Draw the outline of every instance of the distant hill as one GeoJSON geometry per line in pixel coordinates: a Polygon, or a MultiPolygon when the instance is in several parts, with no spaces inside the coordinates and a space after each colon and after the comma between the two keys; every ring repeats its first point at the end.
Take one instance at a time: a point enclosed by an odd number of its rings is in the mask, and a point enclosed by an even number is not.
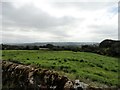
{"type": "Polygon", "coordinates": [[[4,50],[39,50],[41,48],[49,48],[51,50],[68,50],[78,52],[76,51],[86,52],[90,52],[104,55],[113,56],[118,56],[116,57],[120,56],[120,41],[118,40],[105,39],[104,41],[103,39],[103,41],[99,43],[95,42],[45,42],[29,43],[22,43],[18,44],[16,43],[2,44],[1,47],[2,45],[1,49],[4,50]]]}
{"type": "Polygon", "coordinates": [[[43,46],[49,44],[51,44],[55,46],[75,46],[88,45],[93,45],[94,44],[99,45],[99,43],[97,42],[38,42],[36,43],[19,43],[21,44],[13,43],[7,43],[7,45],[11,45],[22,46],[43,46]]]}
{"type": "Polygon", "coordinates": [[[113,56],[120,56],[120,41],[118,40],[104,39],[106,40],[104,40],[99,44],[100,52],[101,54],[113,56]]]}
{"type": "Polygon", "coordinates": [[[116,40],[107,39],[103,40],[100,44],[99,47],[104,48],[109,48],[116,44],[120,44],[120,41],[116,40]]]}

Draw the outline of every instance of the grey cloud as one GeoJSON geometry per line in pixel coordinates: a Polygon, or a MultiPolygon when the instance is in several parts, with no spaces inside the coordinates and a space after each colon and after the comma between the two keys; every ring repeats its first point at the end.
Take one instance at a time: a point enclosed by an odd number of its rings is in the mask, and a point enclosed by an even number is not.
{"type": "MultiPolygon", "coordinates": [[[[59,18],[52,16],[48,13],[39,9],[34,6],[30,4],[24,4],[26,5],[19,8],[15,8],[12,4],[12,3],[7,2],[3,2],[2,5],[3,10],[2,15],[3,30],[5,30],[3,36],[3,41],[6,42],[12,42],[10,41],[17,42],[24,42],[28,41],[29,42],[33,42],[36,40],[51,40],[55,41],[54,40],[58,41],[59,40],[67,40],[71,37],[69,34],[69,30],[73,30],[71,32],[75,29],[74,28],[76,29],[75,25],[83,25],[81,24],[84,19],[80,19],[69,16],[66,16],[59,18]],[[30,31],[33,31],[33,34],[36,33],[40,33],[38,34],[42,35],[41,32],[43,32],[47,34],[49,34],[48,37],[42,39],[41,37],[36,38],[34,37],[35,35],[32,35],[32,37],[28,34],[29,35],[25,34],[30,31]],[[18,30],[18,33],[12,33],[16,30],[18,30]],[[24,34],[24,35],[22,34],[23,32],[24,34]],[[67,27],[69,28],[64,28],[67,27]],[[10,29],[11,31],[9,31],[10,29]],[[8,32],[12,32],[10,33],[8,32]],[[47,38],[49,39],[46,39],[47,38]]],[[[98,3],[92,2],[94,3],[87,3],[77,2],[73,1],[75,2],[69,2],[53,3],[49,3],[50,6],[51,4],[51,8],[59,8],[63,9],[63,10],[68,8],[77,9],[85,11],[98,10],[98,11],[103,8],[103,10],[107,6],[113,5],[113,3],[98,3]]],[[[93,25],[89,27],[90,29],[90,34],[93,33],[94,35],[92,39],[93,40],[100,40],[99,37],[95,38],[97,36],[95,35],[102,36],[105,38],[108,36],[112,37],[116,37],[117,29],[115,25],[115,28],[113,24],[113,26],[108,25],[110,26],[103,25],[101,26],[93,25]]],[[[80,40],[73,37],[74,40],[80,40]]],[[[87,36],[82,36],[85,37],[87,36]]],[[[84,38],[83,40],[85,40],[84,38]]],[[[88,16],[89,18],[89,15],[88,16]]],[[[81,31],[82,33],[82,30],[81,31]]]]}
{"type": "Polygon", "coordinates": [[[113,26],[108,25],[110,26],[106,25],[93,25],[88,27],[91,29],[92,29],[91,32],[92,33],[99,35],[109,36],[113,37],[118,35],[118,30],[116,26],[115,28],[113,24],[113,26]]]}
{"type": "Polygon", "coordinates": [[[18,34],[6,33],[2,33],[2,43],[16,43],[29,42],[34,42],[34,38],[29,37],[24,35],[18,34]],[[8,37],[9,37],[9,38],[8,39],[8,37]]]}
{"type": "Polygon", "coordinates": [[[2,6],[3,6],[3,25],[14,26],[27,27],[36,28],[40,29],[38,28],[48,28],[58,26],[70,25],[69,24],[74,22],[75,20],[76,19],[72,17],[68,17],[66,16],[67,17],[58,18],[51,16],[47,13],[31,5],[27,5],[20,8],[16,8],[11,5],[10,3],[6,2],[6,3],[4,2],[2,6]]]}
{"type": "Polygon", "coordinates": [[[70,7],[75,8],[79,10],[88,10],[88,11],[92,10],[96,10],[105,9],[107,7],[109,7],[116,4],[115,2],[95,2],[97,1],[91,2],[92,1],[84,2],[75,1],[73,2],[59,2],[55,1],[57,2],[53,3],[53,7],[54,6],[58,8],[64,8],[62,9],[67,8],[72,8],[70,7]]]}
{"type": "Polygon", "coordinates": [[[67,38],[72,36],[67,33],[68,30],[65,30],[65,29],[61,27],[60,29],[57,27],[53,28],[53,31],[49,32],[52,34],[59,37],[66,37],[67,38]]]}
{"type": "MultiPolygon", "coordinates": [[[[52,35],[50,38],[54,38],[56,37],[63,38],[67,37],[66,38],[70,37],[67,32],[68,31],[64,29],[64,26],[69,26],[70,28],[72,23],[73,24],[77,19],[72,17],[66,16],[59,18],[54,17],[45,12],[40,9],[39,9],[32,5],[27,5],[19,8],[15,8],[12,4],[13,3],[8,2],[4,2],[2,5],[3,9],[2,12],[3,10],[2,14],[3,18],[2,17],[3,29],[5,33],[6,33],[10,31],[13,32],[17,30],[22,32],[20,33],[26,33],[31,31],[40,33],[43,32],[48,33],[52,35]]],[[[5,38],[4,41],[7,40],[7,37],[10,37],[6,35],[3,37],[5,38]]],[[[19,39],[19,38],[15,36],[14,38],[19,39]]],[[[10,38],[11,40],[14,41],[14,39],[12,38],[10,38]]],[[[26,36],[31,37],[31,36],[26,35],[26,36]]],[[[14,37],[14,34],[10,34],[13,35],[14,37]]],[[[15,41],[17,42],[16,39],[15,41]]]]}
{"type": "Polygon", "coordinates": [[[117,39],[118,37],[118,30],[116,26],[112,25],[111,26],[109,25],[92,25],[88,27],[90,30],[90,32],[88,33],[95,35],[90,39],[92,40],[101,41],[105,39],[117,39]]]}

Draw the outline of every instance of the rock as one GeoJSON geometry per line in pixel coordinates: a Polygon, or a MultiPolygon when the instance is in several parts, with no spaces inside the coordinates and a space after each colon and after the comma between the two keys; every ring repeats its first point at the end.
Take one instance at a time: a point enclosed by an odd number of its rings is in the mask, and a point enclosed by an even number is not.
{"type": "Polygon", "coordinates": [[[75,90],[86,90],[88,86],[89,85],[82,82],[78,81],[80,80],[75,80],[75,82],[74,86],[75,90]]]}
{"type": "Polygon", "coordinates": [[[66,90],[70,90],[74,88],[73,82],[71,81],[67,81],[64,86],[64,89],[66,90]]]}
{"type": "MultiPolygon", "coordinates": [[[[60,75],[56,72],[51,71],[46,69],[35,68],[35,67],[28,65],[30,66],[19,64],[14,63],[7,61],[2,61],[3,64],[2,65],[3,72],[2,75],[2,79],[3,89],[11,89],[9,88],[16,90],[19,88],[19,89],[28,90],[106,90],[106,87],[102,88],[95,87],[89,86],[89,85],[79,81],[80,80],[75,80],[74,82],[70,80],[69,80],[67,76],[62,76],[60,75]]],[[[108,90],[113,90],[113,87],[112,87],[108,90]]],[[[116,86],[115,88],[114,86],[115,90],[117,90],[116,86]]]]}

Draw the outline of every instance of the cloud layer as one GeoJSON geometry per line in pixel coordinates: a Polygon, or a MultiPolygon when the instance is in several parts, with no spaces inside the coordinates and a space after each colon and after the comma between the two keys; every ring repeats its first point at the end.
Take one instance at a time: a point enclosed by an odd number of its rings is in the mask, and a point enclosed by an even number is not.
{"type": "Polygon", "coordinates": [[[55,41],[73,41],[77,42],[84,41],[98,41],[98,42],[106,38],[116,39],[118,38],[117,33],[118,35],[118,26],[117,21],[118,19],[117,14],[118,16],[117,8],[118,10],[117,3],[113,2],[91,2],[87,3],[81,2],[34,2],[24,2],[20,3],[16,2],[2,2],[2,26],[3,24],[2,33],[3,43],[21,43],[26,42],[55,41]]]}

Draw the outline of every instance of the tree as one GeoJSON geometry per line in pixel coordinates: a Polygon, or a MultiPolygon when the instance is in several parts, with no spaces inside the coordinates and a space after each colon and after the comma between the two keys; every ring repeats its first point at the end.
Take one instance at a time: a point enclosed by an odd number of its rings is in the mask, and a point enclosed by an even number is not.
{"type": "Polygon", "coordinates": [[[27,50],[30,50],[30,47],[28,46],[27,45],[25,49],[27,50]]]}
{"type": "Polygon", "coordinates": [[[33,49],[35,50],[39,50],[39,47],[38,46],[34,46],[33,49]]]}
{"type": "Polygon", "coordinates": [[[51,44],[47,44],[46,47],[47,48],[51,49],[55,46],[51,44]]]}

